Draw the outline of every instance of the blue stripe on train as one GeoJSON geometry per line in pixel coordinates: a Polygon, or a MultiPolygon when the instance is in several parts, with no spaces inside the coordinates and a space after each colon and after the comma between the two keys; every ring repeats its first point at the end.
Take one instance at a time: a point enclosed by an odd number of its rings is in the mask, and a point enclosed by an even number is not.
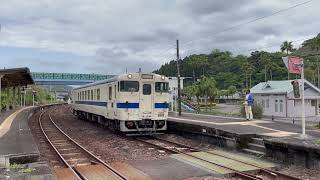
{"type": "Polygon", "coordinates": [[[91,101],[75,101],[76,104],[93,105],[96,106],[105,106],[106,107],[108,103],[106,102],[91,101]]]}
{"type": "Polygon", "coordinates": [[[117,108],[139,108],[139,103],[117,103],[117,108]]]}
{"type": "Polygon", "coordinates": [[[158,108],[169,108],[169,104],[167,103],[155,103],[155,106],[153,107],[158,108]]]}

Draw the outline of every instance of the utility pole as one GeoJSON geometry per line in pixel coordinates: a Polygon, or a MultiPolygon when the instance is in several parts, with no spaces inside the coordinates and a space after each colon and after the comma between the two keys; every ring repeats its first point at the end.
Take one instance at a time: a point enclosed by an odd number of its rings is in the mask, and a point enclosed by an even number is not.
{"type": "Polygon", "coordinates": [[[1,90],[2,92],[1,85],[2,87],[1,82],[4,75],[0,75],[0,112],[1,114],[2,106],[2,100],[1,95],[2,97],[1,90]]]}
{"type": "Polygon", "coordinates": [[[180,117],[181,115],[181,94],[180,79],[180,74],[179,59],[180,59],[179,56],[179,40],[176,40],[177,50],[177,72],[178,88],[178,113],[180,117]]]}

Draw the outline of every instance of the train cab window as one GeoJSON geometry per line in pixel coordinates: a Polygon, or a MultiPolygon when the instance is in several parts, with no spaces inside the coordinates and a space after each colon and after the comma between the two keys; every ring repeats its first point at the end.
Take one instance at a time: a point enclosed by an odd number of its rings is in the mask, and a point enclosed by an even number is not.
{"type": "Polygon", "coordinates": [[[100,100],[100,89],[97,89],[97,100],[100,100]]]}
{"type": "Polygon", "coordinates": [[[169,83],[165,82],[156,82],[155,85],[155,92],[168,92],[169,88],[169,83]]]}
{"type": "Polygon", "coordinates": [[[139,82],[137,81],[120,81],[120,91],[123,92],[138,92],[139,90],[139,82]]]}
{"type": "Polygon", "coordinates": [[[150,95],[151,93],[151,84],[143,84],[143,95],[150,95]]]}
{"type": "Polygon", "coordinates": [[[109,100],[113,99],[112,98],[112,87],[109,87],[109,100]]]}

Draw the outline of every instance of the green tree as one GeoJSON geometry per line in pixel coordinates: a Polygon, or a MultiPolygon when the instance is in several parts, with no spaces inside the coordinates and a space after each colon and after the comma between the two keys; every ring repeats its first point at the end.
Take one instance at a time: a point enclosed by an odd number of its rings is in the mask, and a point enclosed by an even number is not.
{"type": "Polygon", "coordinates": [[[190,100],[192,97],[196,97],[197,95],[198,88],[197,84],[193,84],[188,86],[183,89],[183,92],[190,100]]]}
{"type": "Polygon", "coordinates": [[[271,78],[272,80],[272,64],[271,57],[266,53],[264,53],[259,56],[261,57],[259,57],[261,61],[264,68],[265,80],[266,83],[268,79],[267,76],[268,69],[270,69],[271,78]]]}
{"type": "Polygon", "coordinates": [[[232,85],[228,87],[228,95],[232,95],[232,99],[233,97],[233,95],[237,92],[237,88],[234,86],[232,85]]]}
{"type": "MultiPolygon", "coordinates": [[[[313,51],[317,51],[314,53],[317,54],[319,52],[320,46],[320,37],[318,34],[318,36],[314,38],[311,42],[311,48],[313,51]]],[[[320,85],[320,70],[319,59],[319,55],[316,55],[317,60],[316,59],[317,73],[317,81],[318,79],[317,86],[319,89],[320,85]]]]}
{"type": "Polygon", "coordinates": [[[289,52],[293,52],[294,49],[293,46],[292,42],[284,41],[281,46],[280,48],[282,52],[286,52],[287,56],[289,53],[289,52]]]}
{"type": "Polygon", "coordinates": [[[254,68],[248,61],[244,63],[243,63],[241,68],[243,72],[245,75],[246,88],[248,89],[249,85],[251,88],[252,82],[251,83],[252,79],[252,77],[251,79],[254,69],[254,68]]]}
{"type": "Polygon", "coordinates": [[[199,74],[204,75],[205,73],[206,68],[209,64],[208,61],[208,57],[203,55],[193,55],[190,57],[188,57],[187,63],[193,70],[192,75],[195,82],[196,79],[198,74],[199,77],[201,75],[199,74]]]}
{"type": "MultiPolygon", "coordinates": [[[[218,94],[218,89],[216,87],[216,81],[211,76],[211,78],[204,76],[203,75],[199,83],[199,91],[202,97],[209,98],[210,102],[210,107],[212,107],[212,103],[215,101],[216,97],[218,94]]],[[[208,105],[207,102],[206,100],[206,105],[208,105]]]]}

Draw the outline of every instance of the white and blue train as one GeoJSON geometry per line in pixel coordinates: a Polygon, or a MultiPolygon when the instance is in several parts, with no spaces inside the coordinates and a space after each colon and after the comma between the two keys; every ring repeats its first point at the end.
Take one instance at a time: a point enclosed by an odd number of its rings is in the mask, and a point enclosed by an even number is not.
{"type": "Polygon", "coordinates": [[[82,119],[88,119],[92,121],[96,121],[108,127],[113,130],[124,132],[128,134],[134,134],[157,133],[165,131],[167,127],[167,121],[169,105],[169,87],[168,78],[161,75],[150,73],[132,73],[128,74],[120,75],[110,79],[96,82],[76,88],[72,92],[72,102],[73,112],[82,119]]]}

